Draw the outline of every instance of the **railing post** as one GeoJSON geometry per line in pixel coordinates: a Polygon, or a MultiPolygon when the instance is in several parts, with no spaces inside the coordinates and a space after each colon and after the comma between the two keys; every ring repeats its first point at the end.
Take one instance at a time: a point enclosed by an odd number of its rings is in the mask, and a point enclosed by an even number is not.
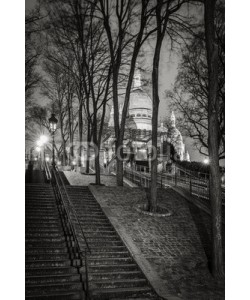
{"type": "Polygon", "coordinates": [[[192,196],[192,180],[190,175],[190,193],[192,196]]]}
{"type": "Polygon", "coordinates": [[[177,170],[175,165],[175,186],[177,186],[177,170]]]}

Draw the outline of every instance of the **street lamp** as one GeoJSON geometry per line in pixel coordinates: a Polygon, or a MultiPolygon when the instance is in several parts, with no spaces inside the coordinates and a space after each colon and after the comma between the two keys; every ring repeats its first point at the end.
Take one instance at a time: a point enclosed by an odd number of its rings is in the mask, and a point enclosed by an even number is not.
{"type": "Polygon", "coordinates": [[[207,158],[205,158],[203,162],[205,163],[203,164],[209,164],[209,159],[207,158]]]}
{"type": "Polygon", "coordinates": [[[39,146],[37,146],[35,150],[39,153],[38,154],[39,159],[41,159],[41,147],[39,146]]]}
{"type": "Polygon", "coordinates": [[[53,141],[52,150],[53,148],[52,153],[52,167],[55,168],[55,154],[54,150],[55,146],[54,139],[54,134],[56,130],[58,121],[55,116],[56,115],[52,113],[51,118],[49,118],[49,121],[50,131],[52,135],[53,141]]]}

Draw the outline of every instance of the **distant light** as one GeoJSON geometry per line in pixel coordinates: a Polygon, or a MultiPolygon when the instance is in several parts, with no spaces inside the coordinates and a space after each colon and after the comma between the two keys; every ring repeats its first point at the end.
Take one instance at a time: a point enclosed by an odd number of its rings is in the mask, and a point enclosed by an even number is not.
{"type": "Polygon", "coordinates": [[[76,161],[73,161],[73,165],[76,165],[76,161]]]}
{"type": "Polygon", "coordinates": [[[39,152],[41,151],[41,148],[40,147],[36,147],[36,151],[39,152]]]}
{"type": "Polygon", "coordinates": [[[57,161],[57,165],[61,165],[61,161],[57,161]]]}
{"type": "Polygon", "coordinates": [[[209,164],[209,159],[207,158],[205,158],[203,162],[205,163],[203,164],[209,164]]]}
{"type": "Polygon", "coordinates": [[[47,157],[45,159],[48,163],[50,159],[51,158],[47,157]]]}
{"type": "Polygon", "coordinates": [[[40,148],[43,144],[44,143],[40,140],[39,141],[38,139],[37,144],[40,148]]]}
{"type": "Polygon", "coordinates": [[[43,144],[46,143],[47,143],[48,139],[48,137],[44,135],[43,134],[40,138],[40,140],[43,144]]]}

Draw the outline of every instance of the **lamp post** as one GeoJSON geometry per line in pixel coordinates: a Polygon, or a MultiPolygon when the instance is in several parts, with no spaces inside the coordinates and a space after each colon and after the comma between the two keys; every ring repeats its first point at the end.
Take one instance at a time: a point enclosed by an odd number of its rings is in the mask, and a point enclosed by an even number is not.
{"type": "Polygon", "coordinates": [[[49,121],[50,131],[52,135],[53,142],[52,147],[52,167],[55,168],[55,152],[54,148],[55,148],[54,138],[54,134],[56,130],[58,121],[55,116],[56,115],[52,113],[51,118],[49,118],[49,121]]]}

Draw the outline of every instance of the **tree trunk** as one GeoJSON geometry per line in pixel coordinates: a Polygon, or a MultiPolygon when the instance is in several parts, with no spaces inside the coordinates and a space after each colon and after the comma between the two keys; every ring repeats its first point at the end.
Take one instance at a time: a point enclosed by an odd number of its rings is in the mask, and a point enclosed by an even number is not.
{"type": "Polygon", "coordinates": [[[73,123],[72,116],[72,99],[68,94],[67,101],[68,116],[69,128],[69,140],[70,146],[69,144],[70,150],[69,157],[70,155],[68,162],[69,160],[69,166],[72,162],[73,156],[74,156],[73,141],[73,126],[72,121],[73,123]]]}
{"type": "Polygon", "coordinates": [[[63,120],[61,114],[60,117],[61,132],[62,148],[62,166],[65,166],[66,164],[66,144],[64,139],[63,128],[63,120]]]}
{"type": "Polygon", "coordinates": [[[119,69],[114,67],[113,72],[113,94],[114,114],[114,123],[115,127],[116,145],[116,172],[117,186],[123,186],[123,162],[120,158],[119,160],[119,155],[117,155],[119,149],[122,144],[120,140],[120,129],[118,100],[118,73],[119,69]]]}
{"type": "Polygon", "coordinates": [[[119,186],[123,186],[123,159],[122,161],[123,155],[123,148],[120,146],[122,145],[121,142],[118,141],[117,145],[116,143],[116,156],[117,154],[116,161],[116,167],[117,185],[119,186]],[[118,152],[119,150],[119,154],[118,152]]]}
{"type": "Polygon", "coordinates": [[[85,171],[88,175],[89,174],[90,166],[89,162],[90,154],[90,148],[91,136],[90,127],[90,123],[88,120],[87,131],[87,138],[86,153],[86,167],[85,171]]]}
{"type": "Polygon", "coordinates": [[[101,183],[100,174],[100,170],[99,153],[99,146],[97,140],[97,133],[95,129],[95,132],[93,134],[93,141],[96,147],[95,150],[95,166],[96,182],[94,182],[98,185],[102,184],[101,183]]]}
{"type": "Polygon", "coordinates": [[[210,164],[210,178],[209,182],[211,207],[212,213],[212,234],[213,238],[212,245],[212,274],[216,277],[222,277],[224,272],[223,269],[222,235],[222,225],[221,208],[222,204],[221,197],[221,185],[219,163],[219,145],[218,140],[219,129],[218,116],[219,104],[217,99],[218,81],[218,48],[215,41],[215,36],[214,17],[216,0],[210,0],[212,1],[205,0],[205,32],[207,56],[208,68],[209,89],[208,102],[208,145],[210,164]]]}
{"type": "Polygon", "coordinates": [[[159,79],[158,81],[159,73],[159,65],[160,55],[162,43],[164,37],[168,18],[164,18],[163,29],[162,26],[161,12],[163,4],[163,1],[160,1],[157,5],[156,11],[157,31],[157,36],[155,48],[153,61],[152,80],[152,91],[153,101],[152,124],[152,147],[151,172],[151,186],[149,204],[149,211],[155,212],[157,208],[157,134],[158,120],[159,96],[158,87],[159,79]]]}
{"type": "Polygon", "coordinates": [[[149,205],[149,210],[153,212],[155,212],[157,207],[157,138],[158,116],[159,99],[158,92],[158,70],[160,54],[160,45],[158,42],[156,45],[153,64],[152,81],[153,106],[152,121],[152,150],[153,152],[151,154],[152,158],[151,163],[151,187],[149,205]]]}
{"type": "Polygon", "coordinates": [[[80,102],[79,106],[78,119],[78,129],[79,139],[78,156],[78,166],[81,167],[82,165],[81,161],[82,153],[82,149],[83,135],[82,137],[83,133],[83,127],[82,110],[82,105],[80,102]]]}

